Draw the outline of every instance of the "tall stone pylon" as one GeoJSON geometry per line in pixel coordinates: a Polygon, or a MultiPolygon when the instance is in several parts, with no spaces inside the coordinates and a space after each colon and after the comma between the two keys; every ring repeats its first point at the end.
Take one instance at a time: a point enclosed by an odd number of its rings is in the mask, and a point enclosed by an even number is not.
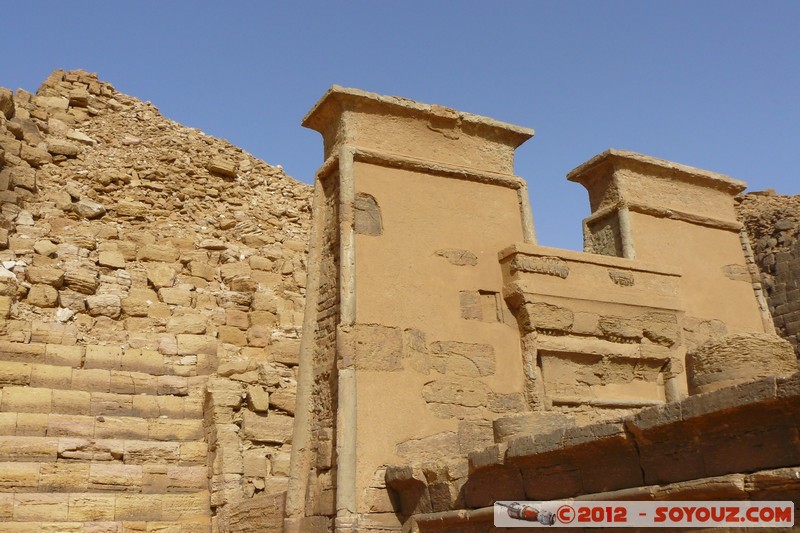
{"type": "Polygon", "coordinates": [[[333,86],[304,118],[303,125],[323,134],[325,159],[316,176],[305,317],[298,382],[298,400],[285,523],[286,531],[398,531],[402,525],[384,480],[387,465],[450,456],[492,439],[492,419],[524,408],[525,401],[518,326],[502,296],[503,279],[497,253],[511,242],[536,242],[525,182],[513,174],[514,150],[534,134],[532,130],[434,105],[333,86]]]}

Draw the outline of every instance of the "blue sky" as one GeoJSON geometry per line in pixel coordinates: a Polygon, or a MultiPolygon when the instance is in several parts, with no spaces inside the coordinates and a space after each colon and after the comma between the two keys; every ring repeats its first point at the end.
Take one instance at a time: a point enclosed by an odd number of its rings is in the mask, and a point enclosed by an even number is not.
{"type": "Polygon", "coordinates": [[[107,2],[75,0],[68,2],[25,1],[6,4],[0,42],[3,52],[0,86],[35,90],[51,70],[79,68],[94,71],[121,91],[153,102],[166,116],[232,142],[272,164],[280,164],[295,178],[309,182],[323,155],[320,135],[300,127],[299,120],[332,83],[444,105],[533,128],[538,134],[517,151],[516,173],[528,180],[540,244],[580,249],[580,220],[589,213],[585,189],[564,179],[567,171],[609,147],[631,150],[730,175],[748,182],[752,191],[773,187],[781,194],[800,194],[800,177],[796,168],[800,136],[800,2],[678,1],[667,2],[413,1],[279,1],[247,2],[173,1],[107,2]]]}

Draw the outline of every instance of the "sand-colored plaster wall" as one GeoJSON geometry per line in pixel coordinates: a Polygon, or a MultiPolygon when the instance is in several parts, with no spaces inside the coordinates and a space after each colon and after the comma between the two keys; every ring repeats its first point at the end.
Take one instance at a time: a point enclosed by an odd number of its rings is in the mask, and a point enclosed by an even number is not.
{"type": "Polygon", "coordinates": [[[660,218],[634,212],[630,214],[631,218],[632,236],[638,259],[680,266],[683,272],[682,289],[687,315],[701,319],[718,319],[725,323],[730,332],[764,332],[764,327],[754,293],[752,281],[748,273],[738,234],[734,232],[697,225],[682,221],[660,218]]]}
{"type": "MultiPolygon", "coordinates": [[[[433,363],[412,365],[409,359],[384,371],[362,370],[357,375],[359,406],[369,406],[358,411],[359,472],[357,494],[365,492],[377,467],[403,459],[397,453],[398,444],[442,432],[458,430],[459,416],[443,416],[432,411],[423,398],[423,387],[444,378],[468,381],[479,379],[493,393],[521,395],[524,387],[517,324],[501,297],[502,277],[496,254],[510,240],[523,241],[517,192],[513,189],[356,162],[354,169],[356,192],[372,195],[379,207],[384,229],[381,235],[356,234],[356,319],[358,324],[378,324],[395,328],[406,333],[412,329],[422,333],[424,349],[433,349],[441,343],[453,342],[492,347],[492,368],[479,371],[481,375],[465,379],[466,369],[451,371],[441,357],[432,353],[433,363]],[[461,291],[480,291],[497,294],[499,316],[487,317],[487,321],[463,318],[461,291]],[[446,252],[472,254],[475,264],[454,264],[446,252]]],[[[476,405],[472,414],[464,413],[460,416],[484,419],[492,416],[486,405],[476,405]]],[[[361,366],[356,355],[356,369],[361,366]]]]}

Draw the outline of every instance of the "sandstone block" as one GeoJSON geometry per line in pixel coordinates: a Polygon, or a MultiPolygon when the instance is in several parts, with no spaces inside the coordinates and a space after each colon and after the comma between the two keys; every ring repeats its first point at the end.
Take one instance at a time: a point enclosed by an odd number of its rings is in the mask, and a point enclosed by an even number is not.
{"type": "MultiPolygon", "coordinates": [[[[147,436],[150,440],[169,441],[181,441],[202,440],[204,437],[204,429],[202,420],[156,419],[148,421],[148,432],[147,436]]],[[[140,440],[146,438],[140,436],[140,440]]]]}
{"type": "Polygon", "coordinates": [[[254,270],[258,270],[271,272],[274,265],[273,261],[265,257],[255,256],[255,255],[248,258],[249,266],[254,270]]]}
{"type": "Polygon", "coordinates": [[[76,130],[69,130],[66,135],[67,138],[73,140],[77,141],[80,143],[92,146],[96,144],[96,141],[87,135],[83,133],[76,130]]]}
{"type": "Polygon", "coordinates": [[[278,298],[273,292],[257,292],[253,294],[252,301],[252,309],[255,311],[264,311],[276,314],[278,310],[278,298]]]}
{"type": "Polygon", "coordinates": [[[186,307],[192,307],[193,292],[185,289],[173,288],[161,288],[158,292],[160,298],[165,304],[176,305],[186,307]]]}
{"type": "Polygon", "coordinates": [[[115,517],[114,513],[116,496],[111,494],[84,493],[69,494],[69,501],[68,520],[73,521],[87,522],[94,521],[112,521],[115,517]]]}
{"type": "Polygon", "coordinates": [[[86,302],[88,313],[92,316],[105,316],[111,318],[116,318],[120,316],[121,312],[121,302],[119,296],[115,295],[106,294],[102,295],[94,295],[86,298],[86,302]]]}
{"type": "Polygon", "coordinates": [[[402,331],[398,328],[376,325],[356,325],[352,333],[354,339],[355,363],[357,368],[367,370],[397,371],[402,369],[402,331]]]}
{"type": "Polygon", "coordinates": [[[122,217],[143,219],[149,211],[147,204],[136,201],[126,201],[124,200],[117,203],[115,207],[117,215],[122,217]]]}
{"type": "Polygon", "coordinates": [[[56,155],[61,155],[70,158],[76,157],[81,151],[81,147],[73,143],[68,142],[56,139],[52,139],[47,144],[49,153],[56,155]]]}
{"type": "Polygon", "coordinates": [[[241,293],[254,293],[258,288],[258,282],[249,276],[237,276],[228,280],[228,284],[231,290],[241,293]]]}
{"type": "Polygon", "coordinates": [[[239,310],[231,309],[227,309],[225,312],[225,325],[245,330],[249,328],[250,324],[248,313],[239,310]]]}
{"type": "Polygon", "coordinates": [[[43,437],[46,436],[49,414],[47,413],[27,413],[18,415],[17,421],[16,432],[17,436],[43,437]]]}
{"type": "Polygon", "coordinates": [[[76,107],[87,107],[89,103],[90,93],[84,87],[78,87],[69,91],[68,96],[69,105],[76,107]]]}
{"type": "Polygon", "coordinates": [[[236,177],[236,163],[220,157],[216,157],[210,162],[206,168],[212,173],[225,177],[232,178],[236,177]]]}
{"type": "Polygon", "coordinates": [[[489,394],[487,386],[479,381],[463,378],[459,379],[436,380],[428,383],[423,387],[422,396],[436,415],[442,417],[463,417],[469,409],[484,405],[488,402],[489,394]]]}
{"type": "Polygon", "coordinates": [[[247,345],[253,347],[260,347],[262,348],[268,346],[271,338],[272,328],[267,326],[253,326],[248,329],[246,333],[247,345]]]}
{"type": "Polygon", "coordinates": [[[686,357],[687,375],[690,393],[695,394],[711,391],[736,384],[743,383],[765,377],[790,375],[798,371],[798,365],[793,348],[789,342],[775,335],[754,333],[730,335],[718,340],[711,340],[694,348],[688,352],[686,357]]]}
{"type": "Polygon", "coordinates": [[[300,339],[295,339],[282,337],[276,339],[269,347],[270,360],[290,366],[295,366],[299,364],[300,343],[300,339]]]}
{"type": "Polygon", "coordinates": [[[99,285],[99,281],[97,271],[92,269],[78,267],[69,269],[65,273],[64,279],[66,287],[83,294],[94,294],[99,285]]]}
{"type": "Polygon", "coordinates": [[[30,491],[34,492],[38,489],[40,464],[38,463],[11,463],[5,465],[0,472],[0,486],[4,490],[12,490],[22,492],[30,491]]]}
{"type": "Polygon", "coordinates": [[[174,263],[180,258],[180,251],[176,247],[156,245],[146,245],[139,248],[137,255],[137,260],[142,261],[149,261],[167,263],[174,263]]]}
{"type": "Polygon", "coordinates": [[[63,284],[65,275],[62,270],[55,268],[30,266],[26,270],[26,278],[33,284],[42,284],[49,285],[56,288],[60,288],[63,284]]]}
{"type": "Polygon", "coordinates": [[[85,358],[84,369],[95,369],[116,370],[121,368],[122,348],[115,346],[89,345],[85,347],[85,358]]]}
{"type": "Polygon", "coordinates": [[[129,292],[128,297],[121,300],[121,309],[127,316],[142,317],[148,316],[149,310],[153,303],[158,301],[158,296],[156,292],[150,289],[132,288],[129,292]]]}
{"type": "Polygon", "coordinates": [[[536,330],[570,331],[573,325],[574,319],[574,315],[572,311],[566,308],[541,302],[524,304],[523,326],[536,330]]]}
{"type": "Polygon", "coordinates": [[[178,348],[178,354],[185,355],[195,355],[199,354],[212,355],[217,355],[217,340],[213,336],[205,335],[183,334],[176,335],[178,348]]]}
{"type": "Polygon", "coordinates": [[[52,399],[52,390],[47,388],[20,387],[12,386],[8,386],[3,389],[3,393],[1,398],[0,409],[5,412],[32,413],[48,413],[51,411],[52,399]]]}
{"type": "Polygon", "coordinates": [[[51,494],[21,493],[15,495],[14,506],[14,520],[23,522],[25,521],[60,522],[67,520],[69,494],[51,494]]]}
{"type": "Polygon", "coordinates": [[[52,365],[60,365],[69,366],[75,368],[80,367],[83,359],[83,346],[66,346],[59,344],[48,344],[45,350],[45,363],[52,365]]]}
{"type": "Polygon", "coordinates": [[[492,375],[495,371],[495,357],[493,347],[488,344],[474,344],[458,342],[435,342],[431,344],[432,366],[442,374],[452,374],[462,376],[474,377],[492,375]]]}
{"type": "Polygon", "coordinates": [[[15,107],[13,93],[11,90],[3,87],[4,88],[0,88],[0,111],[6,119],[10,119],[14,117],[15,107]]]}
{"type": "Polygon", "coordinates": [[[157,521],[162,520],[162,505],[160,495],[140,494],[117,494],[115,499],[114,512],[114,518],[118,521],[122,520],[127,521],[157,521]]]}
{"type": "Polygon", "coordinates": [[[98,263],[101,266],[117,269],[125,268],[126,262],[122,253],[115,250],[105,250],[99,252],[98,263]]]}
{"type": "Polygon", "coordinates": [[[282,444],[291,442],[294,418],[276,413],[270,413],[267,417],[248,411],[243,412],[242,436],[255,442],[274,443],[282,444]]]}
{"type": "Polygon", "coordinates": [[[167,331],[171,333],[180,334],[203,334],[206,332],[207,324],[207,319],[201,315],[195,314],[186,314],[171,317],[167,323],[167,331]]]}
{"type": "Polygon", "coordinates": [[[216,268],[213,266],[201,261],[191,261],[189,265],[190,271],[192,276],[198,277],[208,281],[213,281],[216,277],[216,268]]]}
{"type": "Polygon", "coordinates": [[[50,241],[51,240],[43,239],[38,241],[34,245],[34,251],[39,254],[46,257],[52,257],[56,254],[57,246],[50,241]]]}
{"type": "Polygon", "coordinates": [[[9,319],[12,303],[12,299],[8,296],[0,296],[0,318],[5,319],[9,319]]]}
{"type": "Polygon", "coordinates": [[[31,305],[43,308],[51,308],[56,307],[59,295],[58,291],[50,285],[45,285],[39,284],[31,287],[30,291],[28,293],[27,302],[31,305]]]}
{"type": "Polygon", "coordinates": [[[245,450],[243,454],[243,474],[247,477],[264,477],[269,475],[268,461],[266,456],[266,452],[264,448],[256,448],[254,449],[245,450]]]}
{"type": "Polygon", "coordinates": [[[154,263],[146,267],[148,281],[157,289],[173,286],[176,276],[176,271],[172,266],[162,263],[154,263]]]}
{"type": "Polygon", "coordinates": [[[251,385],[247,387],[247,399],[249,408],[256,412],[268,412],[270,403],[270,395],[263,387],[256,385],[251,385]]]}
{"type": "Polygon", "coordinates": [[[234,262],[225,264],[220,267],[220,273],[223,280],[228,281],[233,278],[241,276],[248,276],[251,272],[251,268],[247,262],[234,262]]]}
{"type": "MultiPolygon", "coordinates": [[[[32,252],[35,241],[32,239],[24,237],[8,237],[8,248],[18,254],[24,254],[32,252]]],[[[0,201],[10,201],[4,198],[0,194],[0,201]]]]}
{"type": "Polygon", "coordinates": [[[37,189],[36,180],[36,171],[32,168],[19,166],[21,167],[15,167],[10,170],[10,181],[9,188],[18,187],[35,193],[37,189]]]}
{"type": "Polygon", "coordinates": [[[106,213],[106,207],[100,203],[89,200],[90,199],[83,198],[73,204],[72,208],[74,212],[80,216],[89,220],[97,219],[103,217],[106,213]]]}
{"type": "Polygon", "coordinates": [[[248,342],[245,333],[241,330],[235,327],[227,326],[220,326],[218,329],[218,334],[219,342],[224,343],[233,344],[237,346],[246,346],[248,342]]]}
{"type": "Polygon", "coordinates": [[[66,414],[90,415],[91,411],[91,395],[89,392],[76,390],[53,390],[53,405],[52,409],[53,413],[66,414]]]}
{"type": "Polygon", "coordinates": [[[286,412],[292,415],[295,413],[296,401],[296,385],[291,387],[283,387],[279,388],[270,395],[269,400],[270,405],[275,408],[286,412]]]}
{"type": "MultiPolygon", "coordinates": [[[[20,158],[27,162],[32,167],[37,168],[47,163],[52,163],[52,155],[46,150],[41,148],[29,146],[28,144],[22,144],[20,152],[20,158]]],[[[34,193],[35,190],[27,189],[34,193]]]]}
{"type": "Polygon", "coordinates": [[[30,385],[33,387],[41,387],[55,389],[69,389],[72,381],[73,369],[69,367],[45,365],[36,364],[38,365],[32,365],[30,377],[30,385]]]}
{"type": "MultiPolygon", "coordinates": [[[[643,335],[643,325],[642,320],[638,317],[601,316],[599,323],[599,327],[604,336],[612,338],[633,339],[641,339],[643,335]]],[[[653,324],[655,328],[660,329],[658,325],[653,324]]]]}
{"type": "Polygon", "coordinates": [[[147,373],[157,375],[164,373],[165,367],[164,356],[157,351],[149,349],[131,348],[125,349],[120,358],[120,367],[127,370],[147,373]]]}

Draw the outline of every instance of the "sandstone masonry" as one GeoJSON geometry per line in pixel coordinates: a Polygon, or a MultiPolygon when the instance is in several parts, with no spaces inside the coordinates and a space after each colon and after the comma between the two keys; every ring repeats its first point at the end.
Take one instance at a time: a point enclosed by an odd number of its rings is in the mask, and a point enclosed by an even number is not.
{"type": "Polygon", "coordinates": [[[14,531],[148,531],[257,531],[280,526],[290,456],[296,368],[306,280],[305,251],[308,227],[310,189],[230,144],[164,118],[154,106],[121,93],[95,75],[80,71],[55,71],[36,92],[0,90],[0,311],[0,387],[0,478],[0,520],[14,531]]]}

